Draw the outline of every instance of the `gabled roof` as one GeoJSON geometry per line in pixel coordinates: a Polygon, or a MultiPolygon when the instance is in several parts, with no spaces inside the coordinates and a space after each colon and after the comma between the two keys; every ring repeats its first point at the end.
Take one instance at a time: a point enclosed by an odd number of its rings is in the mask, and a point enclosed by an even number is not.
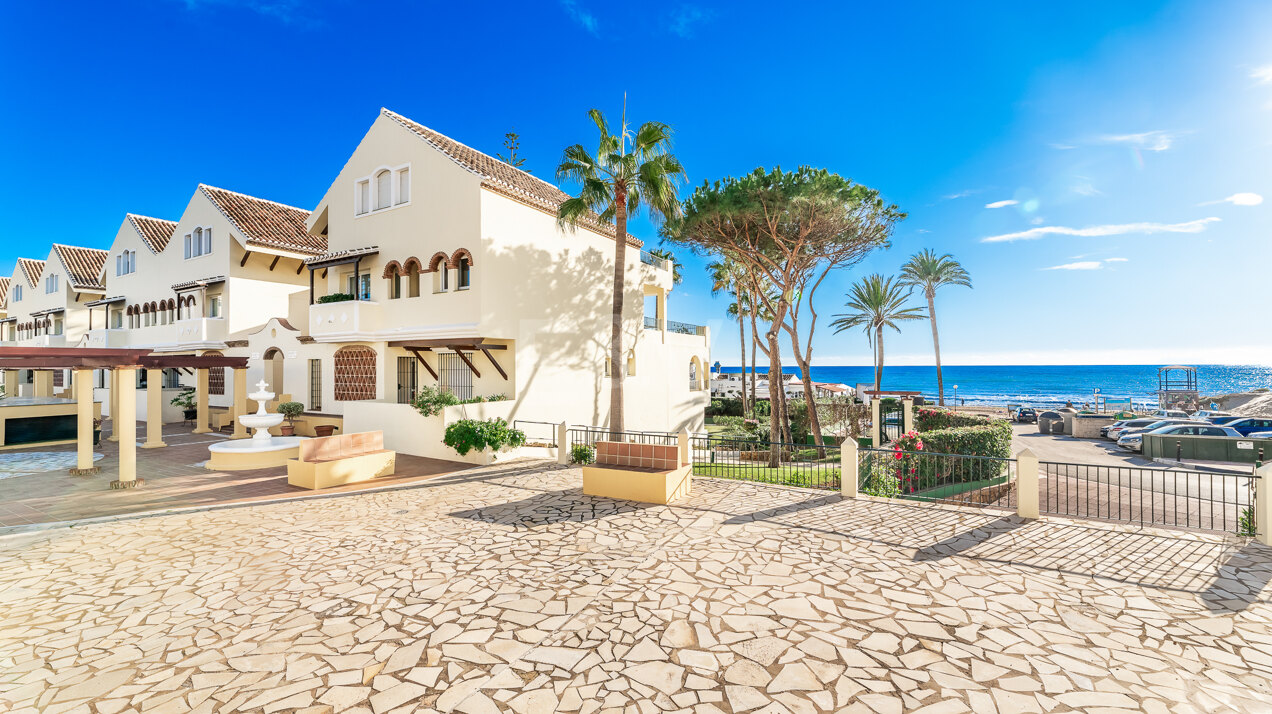
{"type": "Polygon", "coordinates": [[[18,258],[17,262],[28,282],[33,287],[37,286],[46,261],[23,258],[18,258]]]}
{"type": "Polygon", "coordinates": [[[0,277],[0,309],[7,307],[8,293],[11,279],[8,277],[0,277]]]}
{"type": "Polygon", "coordinates": [[[306,231],[306,220],[311,212],[307,210],[206,185],[200,184],[199,189],[241,233],[249,246],[256,245],[267,248],[274,248],[312,255],[322,254],[327,248],[327,237],[312,235],[306,231]]]}
{"type": "Polygon", "coordinates": [[[158,254],[162,252],[168,244],[177,225],[175,221],[166,220],[129,213],[125,217],[142,238],[152,252],[158,254]]]}
{"type": "Polygon", "coordinates": [[[53,248],[61,261],[68,275],[72,289],[81,290],[104,290],[103,278],[103,269],[109,252],[105,250],[63,245],[54,243],[53,248]]]}
{"type": "MultiPolygon", "coordinates": [[[[481,177],[483,186],[555,215],[561,203],[571,197],[558,187],[509,164],[463,144],[383,107],[382,114],[403,126],[423,139],[458,165],[481,177]]],[[[594,214],[579,222],[611,238],[615,235],[614,225],[600,221],[594,214]]],[[[628,235],[628,243],[640,247],[641,241],[628,235]]]]}

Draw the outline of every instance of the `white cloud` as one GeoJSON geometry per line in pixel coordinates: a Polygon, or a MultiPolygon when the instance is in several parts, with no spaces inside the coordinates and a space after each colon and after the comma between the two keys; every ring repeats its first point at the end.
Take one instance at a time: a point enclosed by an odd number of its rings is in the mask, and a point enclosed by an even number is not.
{"type": "Polygon", "coordinates": [[[1255,80],[1260,84],[1272,83],[1272,65],[1266,65],[1255,69],[1250,73],[1250,77],[1255,80]]]}
{"type": "Polygon", "coordinates": [[[1043,270],[1096,270],[1102,267],[1101,261],[1081,261],[1043,268],[1043,270]]]}
{"type": "Polygon", "coordinates": [[[1167,224],[1148,222],[1100,225],[1083,228],[1075,228],[1060,226],[1043,226],[1018,232],[985,237],[980,241],[988,243],[1038,239],[1048,235],[1063,235],[1089,237],[1135,234],[1178,233],[1196,233],[1204,231],[1210,223],[1221,221],[1219,217],[1208,217],[1203,219],[1173,224],[1167,224]]]}
{"type": "Polygon", "coordinates": [[[1077,148],[1076,145],[1064,143],[1051,142],[1053,143],[1049,143],[1050,147],[1057,150],[1071,150],[1077,148]]]}
{"type": "Polygon", "coordinates": [[[1019,201],[1012,199],[1002,200],[985,204],[985,208],[990,209],[995,209],[1017,205],[1019,201]]]}
{"type": "Polygon", "coordinates": [[[1128,262],[1129,259],[1124,257],[1112,257],[1104,259],[1104,262],[1108,263],[1111,262],[1128,262]]]}
{"type": "Polygon", "coordinates": [[[598,30],[598,23],[595,16],[581,7],[575,0],[561,0],[561,5],[569,16],[591,34],[596,35],[598,30]]]}
{"type": "Polygon", "coordinates": [[[1263,203],[1263,197],[1259,194],[1248,192],[1242,192],[1231,195],[1225,198],[1201,203],[1200,206],[1211,205],[1222,203],[1228,203],[1238,206],[1255,206],[1263,203]]]}
{"type": "Polygon", "coordinates": [[[1036,216],[1030,220],[1030,225],[1040,225],[1045,222],[1044,218],[1040,216],[1036,216]]]}
{"type": "Polygon", "coordinates": [[[695,31],[695,26],[712,18],[713,12],[694,5],[687,4],[680,7],[671,16],[670,31],[682,38],[691,38],[695,31]]]}
{"type": "Polygon", "coordinates": [[[1094,185],[1087,181],[1082,181],[1075,184],[1072,188],[1073,192],[1083,196],[1091,197],[1092,196],[1102,195],[1102,192],[1095,188],[1094,185]]]}
{"type": "Polygon", "coordinates": [[[976,193],[980,193],[984,189],[966,189],[955,193],[943,195],[941,200],[951,200],[963,198],[972,195],[976,193]]]}
{"type": "Polygon", "coordinates": [[[1152,151],[1163,151],[1171,148],[1176,137],[1174,133],[1157,130],[1133,134],[1109,135],[1101,136],[1101,141],[1108,143],[1122,143],[1131,145],[1137,148],[1152,151]]]}

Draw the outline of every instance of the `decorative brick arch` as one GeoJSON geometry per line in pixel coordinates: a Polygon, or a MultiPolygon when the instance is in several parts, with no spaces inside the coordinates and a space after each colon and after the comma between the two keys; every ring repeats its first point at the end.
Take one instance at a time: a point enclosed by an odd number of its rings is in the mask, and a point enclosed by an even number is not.
{"type": "Polygon", "coordinates": [[[334,355],[334,395],[336,401],[355,401],[376,399],[376,353],[369,347],[358,345],[341,347],[334,355]]]}
{"type": "Polygon", "coordinates": [[[465,248],[460,248],[454,252],[450,259],[449,266],[456,269],[459,265],[459,260],[462,258],[467,258],[469,267],[473,267],[474,263],[471,252],[465,248]]]}
{"type": "Polygon", "coordinates": [[[415,272],[420,273],[426,272],[424,269],[422,264],[417,257],[412,256],[405,261],[402,265],[400,275],[410,275],[412,266],[414,266],[415,272]]]}
{"type": "Polygon", "coordinates": [[[439,264],[449,267],[449,257],[446,253],[438,251],[429,259],[428,270],[425,272],[437,272],[439,264]]]}
{"type": "Polygon", "coordinates": [[[394,277],[396,275],[403,275],[404,273],[400,264],[395,260],[387,263],[382,274],[382,278],[387,279],[394,277]]]}

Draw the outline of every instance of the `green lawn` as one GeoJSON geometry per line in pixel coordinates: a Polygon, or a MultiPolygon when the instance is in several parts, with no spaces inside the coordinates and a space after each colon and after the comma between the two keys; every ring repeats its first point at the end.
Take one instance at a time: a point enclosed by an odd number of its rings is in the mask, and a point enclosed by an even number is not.
{"type": "Polygon", "coordinates": [[[1005,474],[1001,476],[974,481],[947,484],[901,497],[917,500],[928,500],[951,499],[961,494],[992,486],[1000,485],[1008,481],[1009,476],[1005,474]]]}
{"type": "Polygon", "coordinates": [[[836,466],[826,466],[808,467],[789,465],[771,468],[760,462],[752,464],[720,464],[701,462],[695,462],[693,470],[694,475],[752,481],[784,485],[819,488],[838,488],[840,469],[836,466]]]}

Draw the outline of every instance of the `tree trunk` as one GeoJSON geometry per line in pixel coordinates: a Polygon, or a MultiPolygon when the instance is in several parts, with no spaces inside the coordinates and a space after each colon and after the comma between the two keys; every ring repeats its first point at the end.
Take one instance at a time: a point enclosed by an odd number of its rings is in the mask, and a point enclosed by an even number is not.
{"type": "Polygon", "coordinates": [[[876,344],[877,352],[876,357],[875,386],[876,398],[879,398],[878,392],[881,391],[883,367],[884,365],[884,356],[883,333],[882,326],[876,329],[876,344]]]}
{"type": "Polygon", "coordinates": [[[625,296],[625,269],[626,237],[626,190],[617,189],[614,196],[615,212],[615,260],[613,284],[611,339],[611,364],[610,433],[615,437],[624,430],[624,381],[626,366],[622,346],[623,312],[625,296]]]}
{"type": "Polygon", "coordinates": [[[754,312],[750,316],[752,338],[751,349],[751,371],[750,376],[751,392],[750,417],[755,419],[755,406],[758,399],[758,391],[756,370],[758,365],[757,358],[757,349],[760,343],[760,337],[758,331],[757,322],[754,312]]]}
{"type": "Polygon", "coordinates": [[[936,371],[938,386],[938,406],[945,406],[943,388],[943,378],[940,351],[938,329],[935,316],[934,297],[933,293],[928,293],[927,298],[929,309],[929,318],[931,326],[934,347],[936,371]]]}
{"type": "Polygon", "coordinates": [[[801,372],[801,378],[804,390],[806,403],[809,415],[809,428],[813,435],[815,444],[818,448],[818,458],[825,458],[824,442],[821,431],[820,420],[816,410],[816,399],[813,389],[810,370],[810,360],[805,359],[796,336],[792,332],[792,341],[793,353],[801,372]]]}
{"type": "MultiPolygon", "coordinates": [[[[746,367],[746,345],[744,315],[739,312],[738,318],[739,322],[740,348],[740,362],[742,367],[741,382],[742,404],[742,414],[745,419],[748,397],[746,367]]],[[[739,298],[739,306],[742,304],[739,298]]]]}
{"type": "Polygon", "coordinates": [[[783,430],[782,419],[784,392],[781,376],[782,372],[777,332],[782,316],[775,316],[766,335],[768,344],[769,368],[768,376],[770,407],[770,449],[769,466],[777,469],[780,465],[780,453],[783,430]]]}

